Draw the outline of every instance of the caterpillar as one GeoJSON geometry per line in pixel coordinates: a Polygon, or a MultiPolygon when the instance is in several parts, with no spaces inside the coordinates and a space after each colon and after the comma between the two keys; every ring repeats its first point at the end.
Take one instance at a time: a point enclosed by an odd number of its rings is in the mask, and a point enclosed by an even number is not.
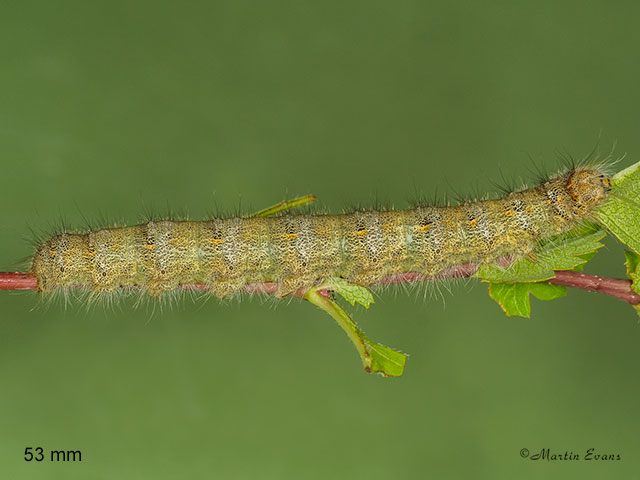
{"type": "Polygon", "coordinates": [[[501,198],[467,202],[454,206],[421,206],[406,210],[368,210],[335,215],[321,214],[284,214],[272,217],[214,218],[203,221],[153,221],[131,226],[108,228],[82,233],[63,232],[47,239],[38,246],[32,258],[30,273],[36,278],[38,292],[49,293],[74,288],[88,288],[93,295],[107,294],[120,289],[139,289],[154,298],[191,284],[198,284],[221,299],[243,291],[247,285],[271,282],[276,284],[275,296],[281,297],[305,291],[328,278],[341,278],[354,285],[365,286],[375,285],[388,276],[411,272],[434,277],[457,265],[468,263],[480,265],[496,263],[500,258],[533,257],[540,242],[571,230],[581,222],[591,219],[594,209],[604,203],[611,188],[610,178],[600,166],[577,166],[550,178],[535,187],[509,193],[501,198]]]}

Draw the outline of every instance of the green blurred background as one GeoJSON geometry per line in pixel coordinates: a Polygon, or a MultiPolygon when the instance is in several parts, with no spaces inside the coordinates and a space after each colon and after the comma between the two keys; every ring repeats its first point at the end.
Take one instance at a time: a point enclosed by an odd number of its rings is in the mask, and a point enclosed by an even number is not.
{"type": "MultiPolygon", "coordinates": [[[[559,167],[558,152],[584,156],[598,143],[605,152],[617,141],[616,155],[628,153],[620,168],[639,160],[640,64],[637,2],[351,2],[54,2],[4,2],[0,16],[0,245],[2,270],[15,270],[17,260],[31,254],[29,227],[49,231],[63,220],[81,228],[84,219],[137,223],[145,211],[187,213],[196,220],[215,212],[260,209],[286,197],[313,192],[328,211],[381,202],[403,209],[418,191],[428,197],[494,191],[502,176],[517,183],[532,178],[530,158],[548,172],[559,167]]],[[[0,293],[0,468],[3,478],[221,478],[225,479],[344,478],[640,478],[638,383],[640,328],[637,314],[621,301],[576,291],[554,302],[533,301],[533,319],[507,318],[476,281],[443,286],[443,297],[382,290],[371,310],[350,309],[369,337],[411,353],[403,379],[385,379],[364,373],[354,348],[328,315],[300,301],[183,302],[171,309],[133,308],[130,300],[110,309],[55,305],[40,307],[35,293],[0,293]],[[536,462],[520,458],[520,449],[583,452],[592,446],[600,453],[620,453],[621,462],[536,462]],[[80,464],[25,463],[24,448],[81,449],[80,464]]],[[[623,276],[622,250],[612,238],[587,271],[623,276]]]]}

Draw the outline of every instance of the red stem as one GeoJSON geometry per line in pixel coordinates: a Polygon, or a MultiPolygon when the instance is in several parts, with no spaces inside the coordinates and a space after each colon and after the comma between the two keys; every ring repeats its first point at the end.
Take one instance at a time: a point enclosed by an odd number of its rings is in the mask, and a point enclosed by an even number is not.
{"type": "MultiPolygon", "coordinates": [[[[619,299],[634,305],[640,304],[640,296],[631,289],[631,281],[627,279],[620,279],[588,274],[572,271],[555,271],[556,277],[547,281],[547,283],[575,288],[608,295],[619,299]]],[[[413,272],[408,272],[400,274],[388,275],[375,285],[385,285],[451,278],[471,277],[478,269],[477,265],[467,263],[447,269],[435,277],[413,272]]],[[[28,272],[0,272],[0,290],[37,290],[37,281],[35,276],[28,272]]],[[[242,288],[242,292],[251,293],[276,294],[278,283],[273,282],[247,284],[242,288]]],[[[206,284],[200,283],[198,284],[184,285],[180,288],[191,290],[206,291],[210,287],[206,284]]],[[[304,290],[298,290],[293,295],[301,297],[304,295],[304,290]]],[[[328,291],[322,294],[328,295],[328,291]]]]}
{"type": "Polygon", "coordinates": [[[0,272],[0,290],[33,290],[37,289],[37,280],[30,272],[0,272]]]}
{"type": "Polygon", "coordinates": [[[556,277],[552,279],[547,280],[547,283],[575,288],[603,294],[609,295],[627,302],[633,305],[640,304],[640,296],[631,289],[631,280],[606,277],[571,271],[555,271],[556,277]]]}

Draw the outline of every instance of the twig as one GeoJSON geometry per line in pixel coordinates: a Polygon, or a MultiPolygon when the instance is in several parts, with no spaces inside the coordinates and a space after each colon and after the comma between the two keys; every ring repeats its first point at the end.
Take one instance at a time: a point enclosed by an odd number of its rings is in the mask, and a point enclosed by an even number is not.
{"type": "MultiPolygon", "coordinates": [[[[547,281],[547,283],[575,288],[608,295],[634,305],[640,304],[640,296],[631,289],[631,281],[627,279],[621,279],[588,274],[572,271],[555,271],[556,277],[547,281]]],[[[375,285],[385,285],[453,278],[464,278],[472,276],[477,271],[478,265],[466,263],[448,269],[434,277],[414,272],[388,275],[375,285]]],[[[0,272],[0,290],[37,290],[37,283],[35,276],[28,272],[0,272]]],[[[273,282],[247,284],[242,288],[243,292],[250,293],[275,294],[278,288],[278,283],[273,282]]],[[[210,288],[207,284],[198,283],[200,284],[181,285],[181,289],[188,290],[206,291],[210,288]]],[[[304,297],[305,291],[299,290],[292,295],[300,297],[304,297]]]]}
{"type": "Polygon", "coordinates": [[[37,290],[37,280],[30,272],[0,272],[0,290],[37,290]]]}
{"type": "Polygon", "coordinates": [[[575,288],[598,293],[609,295],[634,305],[640,304],[640,295],[636,294],[631,288],[631,280],[605,277],[572,271],[555,271],[556,277],[552,279],[547,280],[547,283],[575,288]]]}

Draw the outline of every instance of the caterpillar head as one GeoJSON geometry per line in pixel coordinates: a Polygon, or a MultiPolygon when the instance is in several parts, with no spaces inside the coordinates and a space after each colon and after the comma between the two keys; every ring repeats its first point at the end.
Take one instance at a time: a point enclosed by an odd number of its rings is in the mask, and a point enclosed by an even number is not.
{"type": "Polygon", "coordinates": [[[603,203],[611,189],[611,182],[609,177],[601,171],[596,168],[590,167],[578,167],[567,173],[566,186],[566,190],[579,209],[589,210],[603,203]]]}

